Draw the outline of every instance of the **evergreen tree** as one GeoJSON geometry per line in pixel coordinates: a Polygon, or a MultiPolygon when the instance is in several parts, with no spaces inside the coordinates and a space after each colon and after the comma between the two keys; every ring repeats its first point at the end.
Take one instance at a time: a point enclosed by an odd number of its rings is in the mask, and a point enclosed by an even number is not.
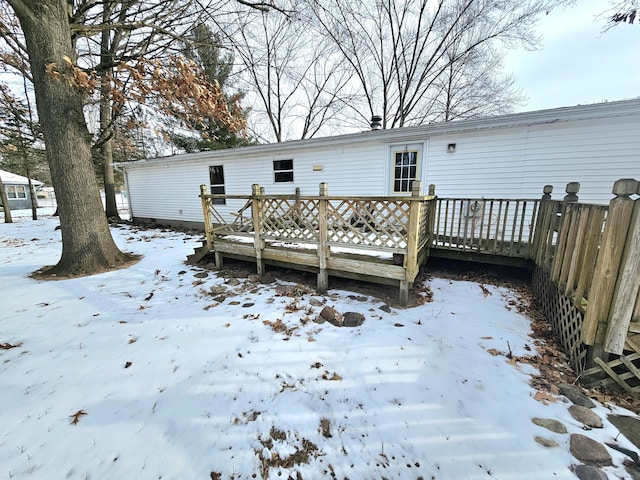
{"type": "MultiPolygon", "coordinates": [[[[207,81],[212,84],[218,84],[223,93],[230,111],[237,117],[247,118],[248,110],[243,110],[241,106],[245,93],[241,91],[229,92],[232,83],[230,77],[233,69],[234,55],[221,47],[220,37],[206,24],[201,23],[195,26],[189,42],[185,47],[184,55],[200,65],[207,81]]],[[[204,119],[196,128],[200,138],[193,137],[185,134],[177,133],[170,134],[171,141],[177,146],[189,152],[224,149],[245,146],[256,142],[247,137],[244,133],[239,133],[231,129],[217,118],[209,117],[204,119]]]]}

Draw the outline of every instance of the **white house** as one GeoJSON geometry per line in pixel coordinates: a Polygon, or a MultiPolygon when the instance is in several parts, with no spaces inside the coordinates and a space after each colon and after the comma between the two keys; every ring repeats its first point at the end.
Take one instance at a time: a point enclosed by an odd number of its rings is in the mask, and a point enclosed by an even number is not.
{"type": "MultiPolygon", "coordinates": [[[[14,210],[31,208],[31,196],[29,190],[29,178],[9,172],[4,170],[0,170],[0,179],[4,185],[9,203],[10,209],[14,210]]],[[[42,182],[32,179],[32,184],[36,187],[43,186],[42,182]]],[[[0,207],[2,204],[2,199],[0,199],[0,207]]]]}
{"type": "MultiPolygon", "coordinates": [[[[292,194],[297,186],[302,195],[317,195],[320,182],[328,182],[330,195],[370,195],[383,196],[408,195],[412,179],[422,180],[423,185],[436,184],[436,195],[441,197],[504,198],[540,198],[544,184],[553,184],[555,199],[564,197],[564,186],[569,182],[581,182],[580,201],[606,204],[612,198],[611,189],[614,181],[621,178],[640,178],[640,99],[561,108],[477,119],[386,130],[373,130],[353,134],[159,158],[120,164],[126,176],[132,219],[136,221],[187,226],[203,225],[198,185],[208,184],[212,193],[250,195],[252,184],[260,184],[269,193],[292,194]]],[[[239,207],[232,201],[220,209],[234,211],[239,207]]]]}

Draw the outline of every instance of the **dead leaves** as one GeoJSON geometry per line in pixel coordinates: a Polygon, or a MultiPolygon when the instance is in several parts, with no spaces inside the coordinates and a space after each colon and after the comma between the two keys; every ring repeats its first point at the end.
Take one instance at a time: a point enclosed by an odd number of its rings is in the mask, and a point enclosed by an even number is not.
{"type": "Polygon", "coordinates": [[[22,342],[20,342],[16,344],[4,343],[0,344],[0,350],[8,350],[13,348],[17,348],[22,346],[22,342]]]}
{"type": "Polygon", "coordinates": [[[274,322],[265,319],[262,323],[265,325],[270,327],[273,331],[277,333],[281,333],[285,334],[287,341],[289,336],[290,338],[298,328],[297,326],[289,327],[283,323],[281,319],[278,319],[274,322]]]}
{"type": "Polygon", "coordinates": [[[69,57],[65,55],[59,63],[54,62],[50,63],[45,66],[45,73],[54,80],[61,81],[65,80],[68,86],[76,89],[83,94],[90,94],[94,92],[99,82],[92,73],[91,75],[74,64],[69,57]]]}
{"type": "Polygon", "coordinates": [[[492,294],[481,282],[479,285],[480,289],[481,288],[483,295],[485,298],[490,295],[492,294]]]}
{"type": "Polygon", "coordinates": [[[554,403],[559,399],[550,393],[542,391],[537,391],[535,395],[534,394],[534,399],[543,403],[543,404],[547,405],[551,402],[552,403],[554,403]]]}
{"type": "Polygon", "coordinates": [[[83,410],[78,410],[78,411],[71,415],[69,415],[69,418],[71,418],[71,424],[73,425],[77,425],[81,416],[85,416],[89,414],[85,411],[83,410]]]}
{"type": "Polygon", "coordinates": [[[332,375],[327,371],[325,371],[322,376],[323,380],[334,381],[338,381],[342,380],[342,378],[338,373],[334,371],[332,375]]]}

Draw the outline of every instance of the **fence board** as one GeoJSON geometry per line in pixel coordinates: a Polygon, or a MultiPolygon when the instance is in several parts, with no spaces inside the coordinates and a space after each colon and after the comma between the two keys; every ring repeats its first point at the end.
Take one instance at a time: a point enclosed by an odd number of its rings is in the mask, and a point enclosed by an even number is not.
{"type": "Polygon", "coordinates": [[[604,345],[605,351],[617,354],[622,354],[629,325],[631,321],[640,286],[640,200],[636,200],[633,210],[627,236],[626,236],[620,271],[617,277],[617,282],[612,301],[613,306],[609,318],[604,345]]]}

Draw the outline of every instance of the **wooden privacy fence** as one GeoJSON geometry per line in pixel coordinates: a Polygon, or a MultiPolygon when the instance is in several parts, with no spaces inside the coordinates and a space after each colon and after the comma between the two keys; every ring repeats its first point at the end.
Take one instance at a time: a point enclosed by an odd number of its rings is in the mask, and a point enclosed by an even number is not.
{"type": "Polygon", "coordinates": [[[590,385],[601,385],[615,382],[628,391],[640,391],[640,251],[640,182],[632,179],[616,181],[613,188],[614,197],[608,206],[583,204],[577,203],[579,184],[569,184],[564,202],[554,201],[548,196],[541,202],[531,253],[535,263],[534,280],[535,292],[572,362],[575,369],[582,374],[584,382],[590,385]]]}
{"type": "Polygon", "coordinates": [[[214,252],[216,264],[221,267],[225,257],[256,260],[258,274],[263,274],[265,263],[288,266],[316,272],[318,291],[325,291],[328,287],[328,279],[330,275],[398,285],[400,290],[400,304],[407,305],[408,291],[426,257],[431,240],[428,225],[433,216],[431,212],[433,197],[421,196],[421,183],[415,181],[410,197],[329,197],[327,183],[320,184],[319,196],[283,195],[266,195],[259,185],[253,185],[251,195],[209,195],[205,185],[200,187],[206,238],[202,249],[189,259],[194,262],[209,252],[214,252]],[[218,203],[236,200],[244,204],[239,210],[225,214],[218,203]]]}

